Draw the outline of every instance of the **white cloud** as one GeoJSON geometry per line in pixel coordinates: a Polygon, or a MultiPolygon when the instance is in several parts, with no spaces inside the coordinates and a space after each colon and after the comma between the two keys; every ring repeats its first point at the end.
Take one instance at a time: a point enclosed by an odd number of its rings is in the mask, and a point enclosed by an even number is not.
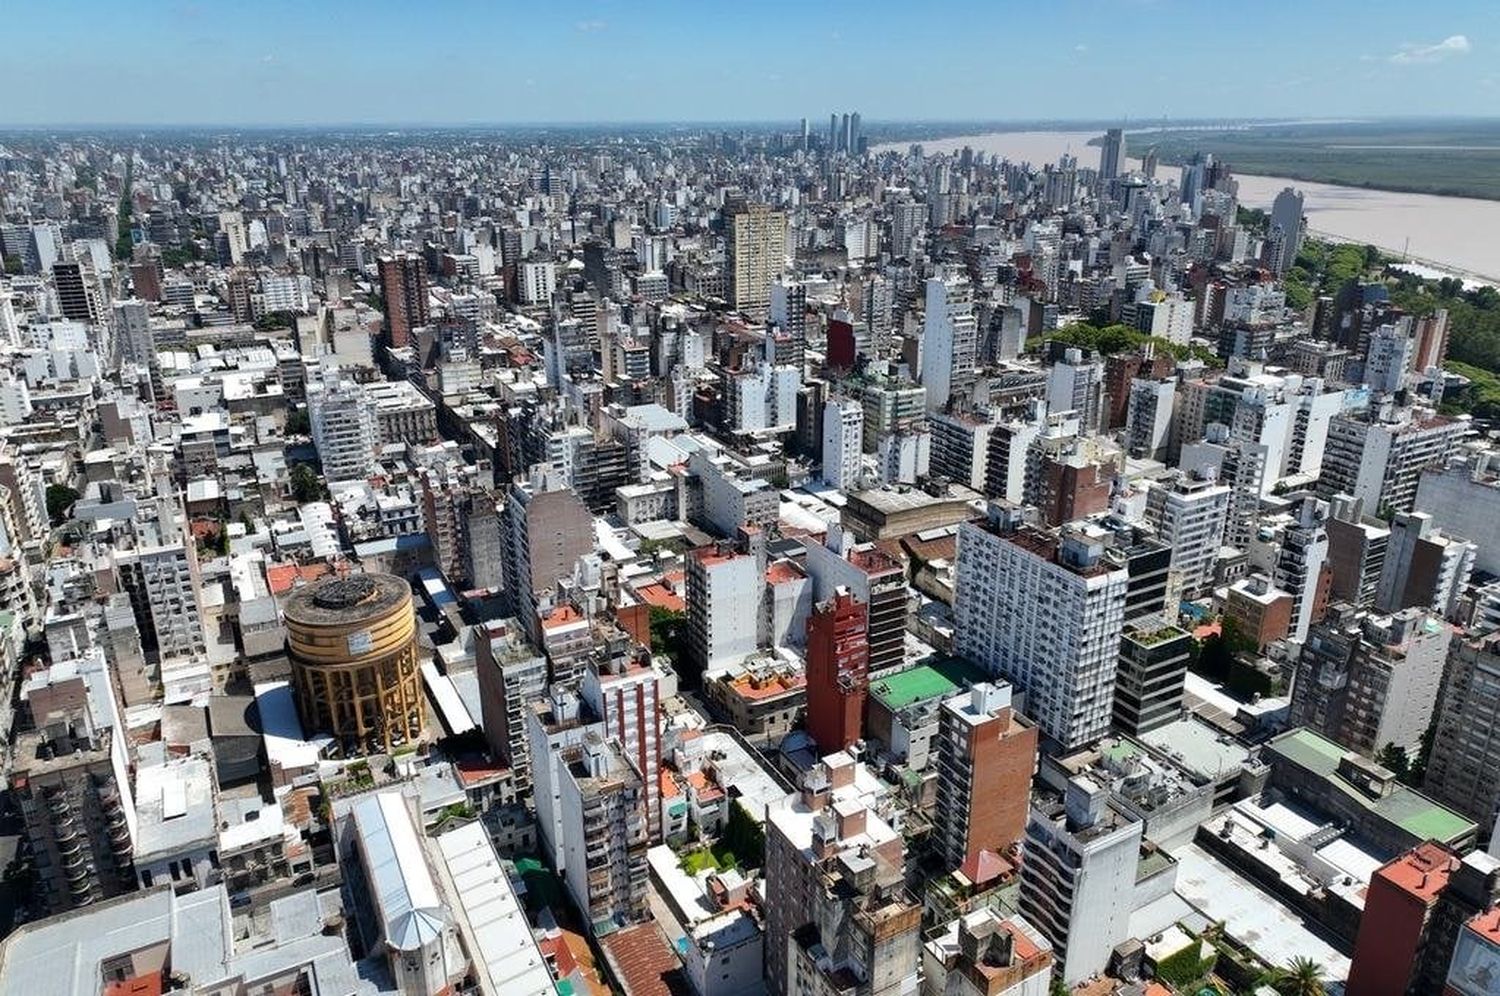
{"type": "Polygon", "coordinates": [[[1408,64],[1438,62],[1456,56],[1467,54],[1473,48],[1465,35],[1459,34],[1450,36],[1437,43],[1428,45],[1406,44],[1388,58],[1390,62],[1398,64],[1408,64]]]}
{"type": "Polygon", "coordinates": [[[601,19],[591,19],[577,22],[575,25],[576,30],[587,33],[601,31],[607,27],[607,22],[601,19]]]}
{"type": "Polygon", "coordinates": [[[1078,53],[1084,53],[1088,51],[1088,45],[1081,43],[1074,46],[1074,51],[1078,53]]]}

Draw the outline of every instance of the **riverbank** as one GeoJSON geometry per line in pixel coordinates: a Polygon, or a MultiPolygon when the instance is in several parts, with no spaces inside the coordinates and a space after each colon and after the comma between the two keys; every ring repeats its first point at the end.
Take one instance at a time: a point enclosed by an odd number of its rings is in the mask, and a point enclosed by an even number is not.
{"type": "MultiPolygon", "coordinates": [[[[1468,279],[1500,284],[1500,201],[1411,193],[1302,181],[1282,176],[1236,173],[1243,206],[1268,210],[1277,193],[1289,185],[1303,192],[1309,229],[1328,239],[1373,245],[1394,256],[1409,258],[1468,279]]],[[[990,155],[1040,166],[1068,153],[1091,167],[1097,163],[1098,148],[1088,144],[1098,133],[1079,131],[1029,131],[958,136],[921,143],[927,153],[956,153],[966,146],[990,155]]],[[[912,142],[896,142],[877,145],[873,151],[905,151],[912,142]]]]}

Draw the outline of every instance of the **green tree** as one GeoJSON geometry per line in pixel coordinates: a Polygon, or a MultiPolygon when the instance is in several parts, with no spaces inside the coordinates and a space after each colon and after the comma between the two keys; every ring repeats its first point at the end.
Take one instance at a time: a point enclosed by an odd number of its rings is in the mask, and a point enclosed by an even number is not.
{"type": "Polygon", "coordinates": [[[686,637],[686,627],[687,621],[685,613],[653,604],[650,608],[649,626],[653,653],[666,656],[675,663],[680,659],[686,637]]]}
{"type": "Polygon", "coordinates": [[[22,258],[18,255],[11,254],[4,257],[4,269],[7,274],[12,275],[17,275],[23,273],[24,264],[22,258]]]}
{"type": "Polygon", "coordinates": [[[53,525],[59,525],[65,520],[67,512],[80,496],[78,491],[66,485],[55,483],[48,486],[46,490],[46,505],[49,517],[53,525]]]}
{"type": "Polygon", "coordinates": [[[1377,763],[1393,772],[1404,783],[1408,781],[1411,773],[1411,762],[1405,747],[1388,741],[1379,751],[1375,758],[1377,763]]]}
{"type": "Polygon", "coordinates": [[[310,418],[307,409],[298,407],[289,411],[285,424],[285,432],[290,435],[310,435],[310,418]]]}
{"type": "Polygon", "coordinates": [[[1266,974],[1264,982],[1283,996],[1326,996],[1326,988],[1324,979],[1325,969],[1321,964],[1305,956],[1296,956],[1291,959],[1285,967],[1275,968],[1266,974]]]}
{"type": "Polygon", "coordinates": [[[313,467],[305,463],[298,463],[292,467],[289,476],[293,497],[300,504],[321,500],[327,496],[327,488],[313,467]]]}
{"type": "Polygon", "coordinates": [[[765,847],[765,832],[738,799],[730,801],[730,810],[720,840],[722,847],[734,855],[737,866],[743,870],[762,867],[764,863],[765,847]]]}
{"type": "Polygon", "coordinates": [[[1438,720],[1435,713],[1429,724],[1421,736],[1417,756],[1412,762],[1406,783],[1414,787],[1421,787],[1425,779],[1425,774],[1433,748],[1438,720]]]}

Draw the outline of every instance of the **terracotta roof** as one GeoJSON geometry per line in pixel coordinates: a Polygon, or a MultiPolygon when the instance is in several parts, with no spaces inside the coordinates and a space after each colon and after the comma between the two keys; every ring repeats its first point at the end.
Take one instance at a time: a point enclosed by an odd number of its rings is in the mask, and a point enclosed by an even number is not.
{"type": "Polygon", "coordinates": [[[685,611],[686,604],[682,597],[659,581],[635,588],[636,595],[644,602],[650,605],[678,612],[685,611]]]}
{"type": "Polygon", "coordinates": [[[1013,875],[1016,870],[1015,864],[1004,856],[987,849],[978,849],[967,857],[959,870],[960,874],[972,884],[981,887],[993,881],[1013,875]]]}
{"type": "Polygon", "coordinates": [[[649,922],[621,930],[602,938],[599,942],[614,976],[627,996],[691,996],[692,991],[679,960],[655,924],[649,922]]]}
{"type": "Polygon", "coordinates": [[[766,572],[766,581],[770,584],[783,584],[802,579],[806,576],[793,562],[786,560],[778,560],[768,566],[766,572]]]}
{"type": "Polygon", "coordinates": [[[477,758],[459,760],[454,766],[457,778],[466,788],[486,782],[494,778],[504,775],[509,769],[499,763],[477,758]]]}

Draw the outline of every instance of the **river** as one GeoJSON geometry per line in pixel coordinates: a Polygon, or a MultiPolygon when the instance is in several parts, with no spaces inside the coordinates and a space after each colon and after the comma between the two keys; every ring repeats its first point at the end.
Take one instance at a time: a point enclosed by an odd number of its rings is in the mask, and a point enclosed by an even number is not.
{"type": "MultiPolygon", "coordinates": [[[[1373,244],[1394,254],[1408,254],[1413,260],[1492,282],[1500,282],[1500,201],[1368,189],[1237,173],[1240,202],[1248,207],[1268,209],[1277,192],[1289,185],[1303,192],[1309,230],[1334,240],[1373,244]]],[[[1087,143],[1098,136],[1097,132],[1018,131],[955,137],[922,142],[925,151],[932,153],[956,152],[966,146],[1015,161],[1039,165],[1055,161],[1061,154],[1074,154],[1084,166],[1097,166],[1099,149],[1087,143]]],[[[877,145],[874,151],[905,150],[911,142],[877,145]]],[[[1127,132],[1127,148],[1134,136],[1127,132]]]]}

